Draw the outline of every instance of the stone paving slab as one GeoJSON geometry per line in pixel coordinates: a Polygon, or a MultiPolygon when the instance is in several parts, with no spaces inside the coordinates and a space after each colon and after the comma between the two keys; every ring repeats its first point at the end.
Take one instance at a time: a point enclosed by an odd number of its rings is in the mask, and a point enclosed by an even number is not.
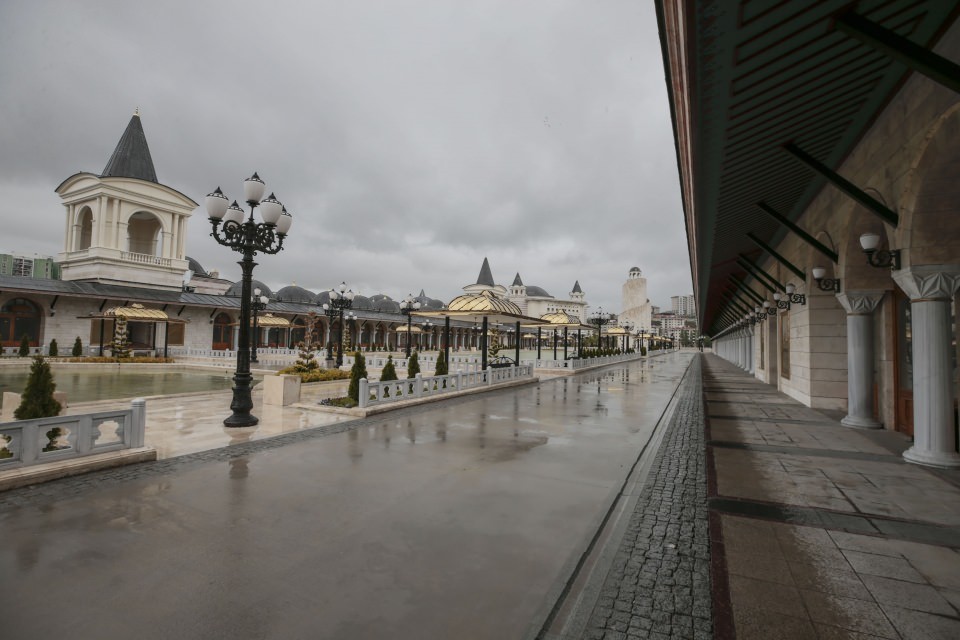
{"type": "Polygon", "coordinates": [[[776,390],[711,354],[705,358],[704,384],[711,392],[707,395],[709,492],[712,561],[723,570],[713,575],[717,637],[756,638],[828,638],[955,639],[960,637],[960,491],[957,474],[944,473],[905,463],[888,444],[890,435],[848,430],[834,419],[777,394],[780,400],[758,397],[776,390]],[[728,393],[744,394],[735,411],[711,398],[724,399],[728,393]]]}

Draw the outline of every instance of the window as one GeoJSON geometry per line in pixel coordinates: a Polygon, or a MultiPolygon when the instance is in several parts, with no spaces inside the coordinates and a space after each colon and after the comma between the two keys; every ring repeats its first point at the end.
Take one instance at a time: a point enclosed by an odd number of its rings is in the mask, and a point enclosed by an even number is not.
{"type": "Polygon", "coordinates": [[[166,325],[167,337],[167,344],[173,346],[181,346],[184,344],[185,324],[179,323],[169,323],[166,325]]]}
{"type": "Polygon", "coordinates": [[[30,259],[14,257],[13,260],[12,276],[31,277],[33,270],[33,260],[30,259]]]}
{"type": "Polygon", "coordinates": [[[5,303],[0,309],[0,345],[8,347],[14,347],[19,346],[23,336],[27,336],[30,346],[39,346],[40,328],[40,310],[38,306],[25,298],[14,298],[5,303]]]}

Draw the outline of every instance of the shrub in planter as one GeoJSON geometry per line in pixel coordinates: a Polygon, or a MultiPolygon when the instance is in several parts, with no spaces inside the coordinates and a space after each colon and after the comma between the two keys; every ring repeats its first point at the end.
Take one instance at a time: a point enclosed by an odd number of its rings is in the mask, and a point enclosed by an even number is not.
{"type": "Polygon", "coordinates": [[[83,354],[83,349],[81,339],[79,336],[77,336],[74,343],[72,350],[72,357],[81,357],[83,354]]]}
{"type": "Polygon", "coordinates": [[[382,371],[380,379],[382,381],[394,381],[398,379],[394,363],[392,359],[392,355],[388,355],[388,360],[382,371]]]}
{"type": "Polygon", "coordinates": [[[58,357],[58,345],[56,339],[52,339],[48,351],[50,357],[58,357]]]}
{"type": "Polygon", "coordinates": [[[19,357],[28,357],[30,353],[30,349],[29,338],[27,334],[24,334],[21,339],[18,352],[19,357]]]}
{"type": "Polygon", "coordinates": [[[414,378],[416,374],[421,372],[417,352],[413,352],[410,357],[408,361],[407,374],[407,378],[414,378]]]}

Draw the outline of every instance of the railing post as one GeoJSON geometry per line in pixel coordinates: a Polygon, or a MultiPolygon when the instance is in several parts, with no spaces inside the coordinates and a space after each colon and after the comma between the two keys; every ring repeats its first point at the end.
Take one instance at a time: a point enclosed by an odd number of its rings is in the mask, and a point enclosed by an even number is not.
{"type": "Polygon", "coordinates": [[[367,378],[361,378],[359,381],[359,408],[366,408],[369,400],[369,384],[367,378]]]}
{"type": "Polygon", "coordinates": [[[144,398],[135,398],[131,404],[131,429],[129,446],[132,448],[139,448],[144,446],[145,438],[146,410],[146,402],[144,398]]]}
{"type": "Polygon", "coordinates": [[[457,390],[459,391],[463,389],[463,373],[461,369],[458,369],[456,376],[456,382],[457,390]]]}
{"type": "Polygon", "coordinates": [[[417,398],[422,397],[423,393],[423,388],[422,373],[416,373],[414,381],[414,397],[417,398]]]}

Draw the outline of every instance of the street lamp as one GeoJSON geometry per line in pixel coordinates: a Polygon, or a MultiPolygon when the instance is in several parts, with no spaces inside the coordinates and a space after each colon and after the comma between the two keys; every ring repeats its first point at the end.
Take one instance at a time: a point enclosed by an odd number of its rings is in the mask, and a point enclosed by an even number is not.
{"type": "MultiPolygon", "coordinates": [[[[324,303],[323,308],[324,312],[330,319],[331,326],[334,318],[339,317],[338,340],[336,362],[338,369],[343,363],[343,347],[342,343],[343,335],[344,311],[350,309],[354,298],[356,294],[352,290],[348,290],[344,281],[339,286],[329,291],[329,303],[324,303]]],[[[331,329],[328,344],[328,359],[333,359],[332,344],[332,331],[331,329]]]]}
{"type": "Polygon", "coordinates": [[[624,354],[630,349],[630,331],[634,326],[629,322],[624,322],[622,325],[625,331],[624,338],[624,354]]]}
{"type": "Polygon", "coordinates": [[[598,329],[598,349],[602,349],[602,338],[603,326],[611,322],[610,314],[603,314],[602,307],[598,307],[598,310],[591,319],[592,323],[597,325],[598,329]]]}
{"type": "Polygon", "coordinates": [[[259,312],[266,309],[268,302],[268,297],[261,295],[261,289],[256,288],[252,299],[251,300],[251,308],[253,312],[253,339],[250,348],[250,361],[255,363],[258,362],[257,352],[257,348],[259,340],[259,335],[258,318],[259,312]]]}
{"type": "Polygon", "coordinates": [[[410,294],[400,303],[400,310],[402,314],[406,315],[407,319],[406,352],[406,357],[410,359],[411,353],[411,328],[412,320],[411,313],[414,311],[419,310],[421,303],[413,298],[412,294],[410,294]]]}
{"type": "MultiPolygon", "coordinates": [[[[427,350],[432,349],[432,335],[431,330],[434,324],[429,320],[428,320],[422,324],[428,338],[427,341],[427,350]]],[[[423,346],[421,343],[421,350],[423,350],[423,346]]]]}
{"type": "Polygon", "coordinates": [[[272,193],[264,200],[265,184],[256,173],[244,182],[244,200],[250,207],[249,218],[234,200],[232,204],[219,187],[205,198],[206,208],[212,228],[211,234],[219,244],[229,247],[243,256],[239,263],[242,269],[241,312],[236,372],[234,377],[233,398],[231,404],[232,415],[223,421],[226,427],[243,427],[256,425],[259,419],[251,414],[252,407],[249,338],[251,315],[252,273],[256,264],[252,258],[256,253],[277,254],[283,247],[283,242],[292,224],[292,217],[272,193]],[[258,223],[254,218],[254,211],[259,205],[262,222],[258,223]]]}
{"type": "MultiPolygon", "coordinates": [[[[356,332],[357,328],[355,324],[357,319],[356,313],[351,310],[345,313],[343,317],[344,326],[348,326],[353,327],[346,345],[351,351],[356,350],[354,346],[358,344],[356,332]]],[[[341,337],[343,330],[341,327],[341,337]]]]}

